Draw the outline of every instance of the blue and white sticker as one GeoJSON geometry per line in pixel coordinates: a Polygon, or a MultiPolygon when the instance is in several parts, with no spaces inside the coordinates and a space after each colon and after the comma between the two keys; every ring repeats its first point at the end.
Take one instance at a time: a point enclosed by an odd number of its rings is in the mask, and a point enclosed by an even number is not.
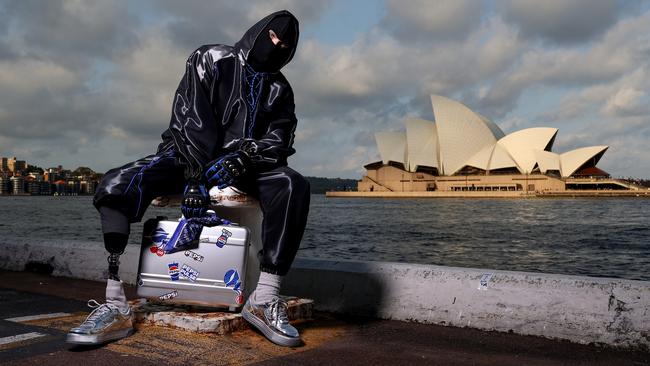
{"type": "Polygon", "coordinates": [[[230,269],[225,273],[224,278],[224,283],[226,287],[231,287],[236,294],[235,300],[237,304],[243,304],[243,296],[241,288],[241,283],[239,274],[236,269],[230,269]]]}
{"type": "Polygon", "coordinates": [[[167,243],[169,239],[169,234],[165,230],[161,228],[157,228],[152,236],[152,242],[155,246],[150,247],[150,251],[155,254],[159,256],[164,256],[164,248],[167,243]]]}
{"type": "Polygon", "coordinates": [[[219,237],[216,242],[216,245],[220,248],[221,248],[227,244],[227,240],[233,235],[232,232],[231,232],[226,229],[222,229],[222,233],[219,237]]]}
{"type": "Polygon", "coordinates": [[[180,271],[180,275],[184,277],[189,279],[190,281],[195,282],[199,275],[199,271],[187,265],[188,264],[183,264],[181,269],[180,271]]]}
{"type": "Polygon", "coordinates": [[[169,235],[165,230],[161,228],[157,228],[153,234],[152,237],[152,242],[158,246],[166,244],[169,235]]]}
{"type": "Polygon", "coordinates": [[[179,279],[180,270],[179,267],[179,263],[177,262],[171,262],[173,263],[168,263],[168,273],[172,281],[178,281],[179,279]]]}
{"type": "Polygon", "coordinates": [[[489,282],[493,275],[493,273],[487,273],[483,274],[479,281],[478,291],[479,290],[487,291],[488,287],[489,282]]]}

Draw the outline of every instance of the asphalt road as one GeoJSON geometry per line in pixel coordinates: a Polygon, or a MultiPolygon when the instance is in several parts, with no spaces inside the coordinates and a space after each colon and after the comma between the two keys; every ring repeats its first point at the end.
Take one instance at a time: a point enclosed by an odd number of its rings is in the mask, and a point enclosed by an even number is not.
{"type": "Polygon", "coordinates": [[[142,358],[121,355],[105,349],[73,347],[65,343],[66,331],[57,326],[53,319],[69,318],[82,319],[87,312],[86,302],[49,295],[45,295],[7,289],[0,289],[0,363],[14,365],[79,365],[83,364],[106,365],[139,365],[154,364],[142,358]]]}

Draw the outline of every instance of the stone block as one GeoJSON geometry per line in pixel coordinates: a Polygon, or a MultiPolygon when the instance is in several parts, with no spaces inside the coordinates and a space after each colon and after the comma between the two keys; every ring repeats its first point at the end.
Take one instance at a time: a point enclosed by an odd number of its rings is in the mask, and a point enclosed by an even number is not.
{"type": "MultiPolygon", "coordinates": [[[[227,334],[239,330],[247,329],[248,325],[240,313],[228,312],[213,308],[188,305],[154,302],[149,302],[143,298],[130,302],[135,313],[136,326],[145,325],[151,325],[176,328],[199,333],[215,333],[221,335],[227,334]]],[[[285,297],[288,303],[288,315],[290,321],[311,319],[313,311],[313,300],[293,297],[285,297]]]]}

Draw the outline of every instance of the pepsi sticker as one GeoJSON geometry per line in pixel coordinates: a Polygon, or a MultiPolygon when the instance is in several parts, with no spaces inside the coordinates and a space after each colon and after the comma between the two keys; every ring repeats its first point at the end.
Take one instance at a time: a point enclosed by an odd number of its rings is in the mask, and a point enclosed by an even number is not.
{"type": "Polygon", "coordinates": [[[235,269],[230,269],[225,273],[224,278],[224,283],[226,287],[232,287],[232,289],[238,296],[242,294],[240,277],[238,271],[235,269]]]}
{"type": "Polygon", "coordinates": [[[195,282],[199,275],[199,271],[196,270],[184,263],[180,271],[180,275],[184,277],[189,279],[190,281],[195,282]]]}
{"type": "Polygon", "coordinates": [[[161,247],[154,246],[150,247],[150,252],[155,254],[159,256],[163,256],[165,253],[164,254],[164,249],[161,247]]]}
{"type": "Polygon", "coordinates": [[[190,250],[188,250],[184,252],[185,256],[190,258],[198,262],[203,262],[204,258],[204,256],[190,250]]]}
{"type": "Polygon", "coordinates": [[[168,264],[168,273],[172,281],[178,281],[179,279],[180,270],[179,267],[179,263],[177,262],[173,262],[168,264]]]}
{"type": "Polygon", "coordinates": [[[159,256],[164,256],[164,248],[167,243],[169,239],[169,234],[165,230],[161,228],[157,228],[153,234],[151,238],[152,238],[152,242],[155,246],[150,247],[150,251],[155,254],[159,256]]]}
{"type": "Polygon", "coordinates": [[[158,299],[161,300],[169,300],[174,298],[178,296],[178,294],[177,290],[174,290],[170,292],[159,296],[158,299]]]}
{"type": "Polygon", "coordinates": [[[153,234],[152,237],[152,242],[158,246],[166,244],[168,240],[169,233],[167,233],[164,229],[160,228],[157,228],[153,234]]]}
{"type": "Polygon", "coordinates": [[[228,238],[232,236],[232,232],[231,232],[226,229],[222,229],[222,233],[219,237],[216,242],[216,245],[220,248],[221,248],[227,244],[227,242],[228,238]]]}

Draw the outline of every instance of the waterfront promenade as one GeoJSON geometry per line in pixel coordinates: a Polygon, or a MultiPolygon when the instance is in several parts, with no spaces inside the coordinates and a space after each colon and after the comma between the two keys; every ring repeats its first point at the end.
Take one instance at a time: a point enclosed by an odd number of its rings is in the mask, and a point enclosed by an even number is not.
{"type": "MultiPolygon", "coordinates": [[[[91,348],[72,347],[64,343],[65,330],[82,319],[86,311],[85,303],[88,298],[102,299],[105,285],[101,282],[47,276],[42,274],[1,270],[0,295],[0,360],[7,365],[181,365],[257,364],[262,365],[544,365],[650,365],[650,353],[578,344],[535,337],[451,327],[338,315],[320,312],[315,314],[314,319],[297,324],[306,344],[300,348],[283,348],[270,344],[259,334],[249,329],[226,335],[200,334],[173,329],[151,326],[140,326],[137,333],[131,337],[101,347],[91,348]],[[54,314],[55,318],[47,318],[47,314],[54,314]]],[[[134,296],[133,287],[128,287],[129,296],[134,296]]]]}
{"type": "Polygon", "coordinates": [[[351,191],[330,191],[326,192],[326,197],[353,198],[458,198],[555,198],[562,197],[567,198],[592,197],[596,198],[600,197],[604,198],[609,197],[627,197],[650,198],[650,189],[644,189],[642,190],[586,190],[564,191],[547,191],[543,192],[527,191],[422,191],[404,192],[382,191],[367,192],[351,191]]]}

